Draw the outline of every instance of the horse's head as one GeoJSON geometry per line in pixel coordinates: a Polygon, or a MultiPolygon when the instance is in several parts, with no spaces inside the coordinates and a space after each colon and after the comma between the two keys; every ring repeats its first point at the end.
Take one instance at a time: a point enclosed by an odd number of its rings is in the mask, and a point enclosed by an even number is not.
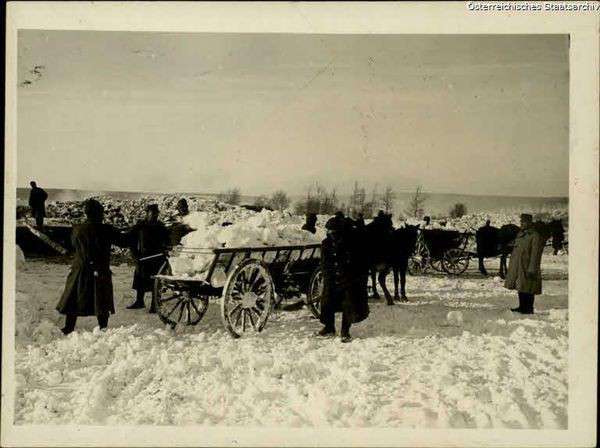
{"type": "Polygon", "coordinates": [[[394,231],[399,243],[406,252],[411,253],[414,249],[418,237],[419,225],[415,225],[405,224],[404,226],[394,231]]]}

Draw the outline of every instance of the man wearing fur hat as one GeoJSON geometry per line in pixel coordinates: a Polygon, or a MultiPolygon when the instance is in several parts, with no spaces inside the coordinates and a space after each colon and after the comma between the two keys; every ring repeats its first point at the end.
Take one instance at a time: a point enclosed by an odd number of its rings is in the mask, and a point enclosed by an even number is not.
{"type": "Polygon", "coordinates": [[[113,297],[112,275],[110,267],[111,244],[126,248],[127,244],[126,236],[110,225],[103,223],[104,213],[103,207],[98,201],[91,199],[85,202],[85,214],[88,220],[83,224],[74,227],[71,238],[75,253],[70,272],[67,277],[65,289],[56,307],[59,312],[66,315],[65,327],[61,330],[65,335],[74,331],[78,316],[96,316],[100,329],[105,329],[108,324],[109,314],[115,312],[113,297]]]}
{"type": "Polygon", "coordinates": [[[522,214],[520,219],[521,223],[521,229],[516,238],[513,250],[511,254],[505,284],[505,288],[518,291],[519,303],[519,307],[511,309],[511,311],[526,314],[533,314],[534,310],[534,297],[542,293],[541,264],[541,259],[544,246],[544,241],[540,234],[534,228],[532,215],[528,214],[522,214]]]}
{"type": "Polygon", "coordinates": [[[368,269],[366,265],[364,253],[361,247],[360,229],[352,228],[350,224],[340,212],[326,223],[327,237],[322,243],[321,254],[321,264],[324,280],[321,301],[321,314],[320,319],[324,326],[316,335],[321,336],[335,336],[335,312],[342,312],[342,321],[341,336],[342,342],[351,342],[350,330],[351,324],[359,322],[367,318],[369,311],[367,300],[367,287],[368,269]]]}

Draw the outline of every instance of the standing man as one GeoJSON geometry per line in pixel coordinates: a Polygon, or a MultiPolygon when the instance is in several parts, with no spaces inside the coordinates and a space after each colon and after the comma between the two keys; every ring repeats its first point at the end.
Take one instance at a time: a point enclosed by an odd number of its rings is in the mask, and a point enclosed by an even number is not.
{"type": "MultiPolygon", "coordinates": [[[[136,290],[136,301],[127,307],[129,309],[139,309],[145,307],[144,300],[144,296],[146,292],[152,292],[154,282],[152,276],[156,275],[166,260],[165,254],[169,240],[169,234],[164,224],[158,220],[159,214],[159,209],[156,204],[152,204],[147,207],[145,219],[137,223],[131,231],[129,235],[132,246],[132,250],[136,263],[132,289],[136,290]]],[[[152,313],[156,312],[155,307],[154,296],[153,298],[149,312],[152,313]]]]}
{"type": "Polygon", "coordinates": [[[66,335],[74,331],[78,316],[96,316],[100,329],[105,329],[108,324],[109,315],[115,312],[113,297],[112,275],[110,268],[111,245],[126,247],[127,243],[124,235],[108,224],[103,224],[104,210],[102,205],[98,201],[91,199],[85,202],[86,223],[74,227],[71,239],[75,252],[70,272],[67,278],[65,288],[56,308],[60,313],[66,315],[65,327],[61,331],[66,335]]]}
{"type": "Polygon", "coordinates": [[[177,203],[176,207],[178,214],[178,215],[181,219],[189,214],[189,207],[186,199],[185,198],[181,198],[177,203]]]}
{"type": "Polygon", "coordinates": [[[43,226],[44,217],[46,216],[45,209],[45,202],[48,198],[48,194],[41,188],[37,187],[35,180],[30,182],[31,189],[29,199],[29,206],[30,206],[32,215],[35,220],[37,228],[41,230],[43,226]]]}
{"type": "Polygon", "coordinates": [[[359,228],[364,228],[365,226],[365,221],[363,213],[359,213],[356,220],[356,226],[359,228]]]}
{"type": "Polygon", "coordinates": [[[317,215],[314,213],[307,213],[306,215],[306,219],[305,223],[302,227],[301,229],[309,232],[315,235],[316,231],[317,215]]]}
{"type": "Polygon", "coordinates": [[[533,314],[535,295],[539,295],[542,291],[541,268],[540,268],[542,253],[545,245],[542,237],[532,226],[532,215],[528,214],[522,214],[520,219],[521,223],[521,229],[516,238],[511,255],[505,283],[505,288],[518,291],[519,303],[519,307],[511,309],[511,311],[526,314],[533,314]]]}
{"type": "Polygon", "coordinates": [[[356,230],[349,228],[346,220],[340,213],[326,223],[327,237],[322,243],[321,254],[321,266],[324,278],[323,291],[321,298],[321,315],[320,319],[324,326],[316,335],[321,336],[335,336],[335,312],[342,312],[341,341],[346,343],[351,341],[350,330],[351,324],[360,322],[368,317],[369,313],[367,298],[367,287],[368,269],[361,246],[363,242],[356,230]]]}
{"type": "Polygon", "coordinates": [[[188,204],[185,198],[181,198],[178,202],[176,206],[177,214],[173,222],[168,229],[169,233],[170,246],[172,247],[176,246],[180,244],[181,239],[187,234],[194,230],[188,226],[183,220],[189,213],[189,209],[188,204]]]}

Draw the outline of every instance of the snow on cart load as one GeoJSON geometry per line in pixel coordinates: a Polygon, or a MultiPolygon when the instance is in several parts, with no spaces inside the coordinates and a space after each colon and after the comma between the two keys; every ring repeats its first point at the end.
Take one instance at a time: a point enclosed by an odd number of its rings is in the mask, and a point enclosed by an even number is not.
{"type": "Polygon", "coordinates": [[[325,238],[325,232],[321,228],[314,234],[301,229],[302,223],[301,218],[289,215],[283,212],[264,210],[258,213],[242,209],[231,209],[217,215],[205,212],[198,212],[192,213],[184,218],[184,223],[195,230],[183,237],[181,245],[168,257],[174,276],[201,278],[205,276],[214,257],[211,249],[226,248],[267,247],[297,245],[319,243],[325,238]],[[196,249],[206,249],[205,253],[196,249]]]}

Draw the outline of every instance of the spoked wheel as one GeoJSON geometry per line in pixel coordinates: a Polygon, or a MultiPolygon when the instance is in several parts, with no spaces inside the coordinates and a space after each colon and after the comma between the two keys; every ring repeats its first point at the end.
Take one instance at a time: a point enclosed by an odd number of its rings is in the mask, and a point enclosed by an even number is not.
{"type": "Polygon", "coordinates": [[[448,273],[454,275],[459,275],[466,271],[469,265],[470,257],[467,253],[460,249],[449,249],[444,255],[442,262],[443,269],[448,273]]]}
{"type": "Polygon", "coordinates": [[[312,275],[310,280],[308,292],[307,297],[307,301],[311,312],[315,318],[320,319],[321,313],[321,298],[323,291],[323,284],[324,282],[322,270],[318,267],[312,275]]]}
{"type": "MultiPolygon", "coordinates": [[[[155,280],[154,296],[156,303],[156,310],[162,322],[169,325],[173,328],[177,325],[188,325],[193,326],[198,324],[206,313],[209,304],[209,300],[208,296],[201,295],[183,288],[178,282],[157,278],[155,280]]],[[[167,261],[160,270],[158,274],[170,275],[172,271],[167,261]]]]}
{"type": "Polygon", "coordinates": [[[275,291],[272,279],[267,267],[261,261],[253,259],[246,259],[236,266],[229,276],[223,290],[221,302],[221,317],[224,325],[234,338],[240,337],[248,330],[259,332],[264,328],[273,306],[275,291]]]}
{"type": "Polygon", "coordinates": [[[413,254],[410,258],[408,264],[408,270],[411,275],[417,275],[424,274],[428,269],[430,262],[430,256],[428,248],[423,243],[418,243],[413,254]]]}

